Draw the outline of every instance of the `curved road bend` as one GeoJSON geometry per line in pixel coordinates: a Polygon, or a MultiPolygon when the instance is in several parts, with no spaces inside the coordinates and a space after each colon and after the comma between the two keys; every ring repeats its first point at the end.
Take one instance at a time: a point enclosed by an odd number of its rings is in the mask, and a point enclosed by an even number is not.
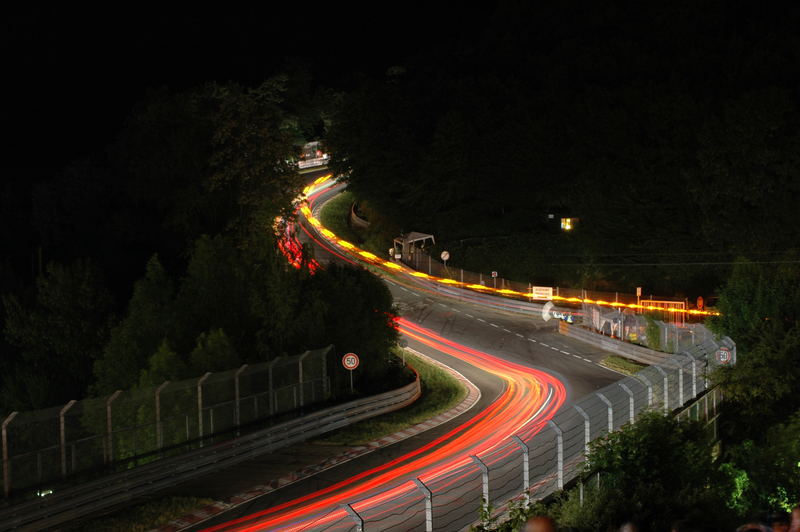
{"type": "MultiPolygon", "coordinates": [[[[496,310],[429,291],[413,290],[409,284],[387,281],[402,316],[414,324],[420,325],[441,336],[470,348],[490,353],[503,359],[526,367],[543,370],[565,384],[568,400],[573,400],[617,380],[619,375],[597,364],[604,353],[557,334],[555,321],[546,322],[539,316],[521,315],[496,310]]],[[[463,374],[481,389],[482,397],[478,404],[462,416],[421,434],[378,450],[253,500],[202,524],[198,529],[223,524],[285,505],[290,512],[292,501],[339,484],[357,475],[403,456],[443,436],[456,427],[477,416],[494,402],[506,388],[501,379],[462,360],[413,339],[408,341],[410,346],[452,367],[463,374]]],[[[307,451],[311,454],[318,453],[318,446],[305,444],[289,453],[279,453],[254,460],[228,471],[211,475],[170,491],[174,493],[197,493],[222,500],[275,477],[275,469],[285,468],[307,451]]],[[[318,241],[315,245],[315,256],[323,263],[330,259],[326,243],[318,241]]],[[[342,449],[327,449],[335,454],[342,449]]]]}

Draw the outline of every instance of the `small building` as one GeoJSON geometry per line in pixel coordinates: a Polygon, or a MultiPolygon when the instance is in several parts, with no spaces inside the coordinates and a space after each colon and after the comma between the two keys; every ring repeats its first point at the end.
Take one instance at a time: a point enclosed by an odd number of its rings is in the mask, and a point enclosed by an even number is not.
{"type": "Polygon", "coordinates": [[[400,254],[400,260],[407,263],[411,263],[415,254],[425,249],[426,245],[435,245],[435,240],[434,235],[417,232],[410,232],[410,233],[396,237],[393,242],[393,253],[395,258],[400,254]]]}

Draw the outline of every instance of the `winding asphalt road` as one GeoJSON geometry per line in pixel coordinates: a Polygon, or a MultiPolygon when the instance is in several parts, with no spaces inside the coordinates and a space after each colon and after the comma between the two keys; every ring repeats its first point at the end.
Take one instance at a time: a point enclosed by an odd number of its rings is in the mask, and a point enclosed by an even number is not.
{"type": "MultiPolygon", "coordinates": [[[[600,365],[604,352],[558,334],[556,320],[544,321],[540,315],[526,315],[489,308],[463,298],[448,296],[426,288],[414,279],[386,279],[401,316],[450,340],[519,364],[544,371],[558,378],[567,388],[567,403],[618,380],[621,375],[600,365]]],[[[461,360],[409,338],[409,346],[457,370],[474,383],[482,392],[481,399],[472,409],[459,417],[423,433],[365,455],[250,501],[203,523],[197,529],[218,525],[274,507],[335,484],[397,458],[443,435],[491,405],[504,389],[503,380],[461,360]]],[[[320,455],[339,452],[342,448],[325,448],[312,444],[304,444],[279,454],[268,455],[221,473],[216,473],[171,490],[171,494],[189,494],[224,499],[268,480],[275,470],[292,463],[302,464],[300,457],[313,461],[320,455]]],[[[324,246],[312,243],[315,257],[321,264],[336,259],[324,246]]],[[[314,229],[307,225],[310,233],[314,229]]]]}

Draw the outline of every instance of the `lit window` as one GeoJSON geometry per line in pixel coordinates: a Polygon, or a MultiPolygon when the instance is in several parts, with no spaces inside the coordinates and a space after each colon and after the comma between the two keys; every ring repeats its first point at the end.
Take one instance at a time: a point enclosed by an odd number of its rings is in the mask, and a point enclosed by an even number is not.
{"type": "Polygon", "coordinates": [[[561,218],[561,229],[565,231],[569,231],[572,230],[575,224],[578,220],[577,218],[561,218]]]}

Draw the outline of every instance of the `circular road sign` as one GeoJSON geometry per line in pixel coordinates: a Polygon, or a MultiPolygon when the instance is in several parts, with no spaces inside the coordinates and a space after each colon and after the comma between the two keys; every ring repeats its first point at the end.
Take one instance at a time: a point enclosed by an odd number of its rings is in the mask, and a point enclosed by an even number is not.
{"type": "Polygon", "coordinates": [[[445,261],[449,260],[450,256],[449,252],[447,251],[442,251],[441,255],[441,259],[444,261],[445,261]]]}
{"type": "Polygon", "coordinates": [[[726,347],[720,347],[716,352],[716,359],[718,363],[723,364],[727,364],[732,361],[732,357],[731,350],[726,347]]]}
{"type": "Polygon", "coordinates": [[[355,369],[359,366],[360,361],[358,356],[354,353],[348,353],[343,356],[342,361],[344,368],[351,371],[355,369]]]}

